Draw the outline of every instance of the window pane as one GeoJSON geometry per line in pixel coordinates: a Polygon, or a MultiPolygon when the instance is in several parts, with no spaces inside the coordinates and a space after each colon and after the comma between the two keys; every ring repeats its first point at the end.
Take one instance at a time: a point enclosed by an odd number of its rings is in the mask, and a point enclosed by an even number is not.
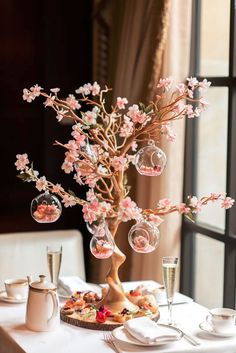
{"type": "Polygon", "coordinates": [[[196,233],[195,264],[195,294],[194,298],[196,302],[209,308],[219,307],[223,307],[223,289],[224,267],[224,243],[196,233]]]}
{"type": "Polygon", "coordinates": [[[200,42],[200,75],[205,76],[223,76],[228,75],[229,41],[230,15],[230,0],[205,0],[201,2],[200,42]]]}
{"type": "MultiPolygon", "coordinates": [[[[197,154],[197,194],[199,197],[208,195],[212,192],[226,191],[226,175],[227,153],[227,117],[228,89],[224,87],[211,87],[207,93],[206,98],[209,103],[210,103],[208,108],[201,116],[198,121],[199,126],[197,143],[198,147],[197,154]]],[[[225,210],[211,202],[208,206],[204,206],[202,211],[197,215],[197,220],[220,229],[225,229],[225,210]]]]}

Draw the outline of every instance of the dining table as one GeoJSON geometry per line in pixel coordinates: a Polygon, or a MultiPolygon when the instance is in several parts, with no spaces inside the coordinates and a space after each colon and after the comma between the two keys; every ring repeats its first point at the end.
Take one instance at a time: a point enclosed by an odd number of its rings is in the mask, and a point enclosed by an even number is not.
{"type": "MultiPolygon", "coordinates": [[[[173,306],[173,317],[175,326],[195,339],[199,344],[194,346],[184,335],[180,340],[171,342],[157,346],[144,346],[132,344],[122,341],[116,341],[116,348],[112,347],[104,338],[104,331],[88,329],[75,326],[61,321],[58,329],[51,332],[37,332],[31,331],[26,327],[25,323],[26,303],[11,303],[0,301],[0,353],[50,353],[54,352],[59,353],[111,353],[116,351],[120,353],[137,352],[147,353],[150,352],[175,353],[192,353],[196,352],[209,353],[236,353],[236,335],[229,337],[219,337],[203,330],[198,326],[206,319],[209,309],[195,302],[190,298],[177,293],[176,297],[177,299],[173,306]]],[[[160,318],[158,323],[166,323],[168,315],[167,305],[159,304],[160,318]]],[[[63,305],[64,299],[60,299],[60,305],[63,305]]]]}

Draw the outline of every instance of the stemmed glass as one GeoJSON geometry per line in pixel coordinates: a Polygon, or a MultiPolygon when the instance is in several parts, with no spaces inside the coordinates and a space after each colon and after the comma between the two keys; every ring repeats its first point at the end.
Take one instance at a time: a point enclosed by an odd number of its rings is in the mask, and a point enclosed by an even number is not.
{"type": "Polygon", "coordinates": [[[163,278],[165,288],[168,306],[168,325],[172,325],[173,324],[172,317],[172,307],[175,290],[176,275],[178,263],[178,257],[164,257],[162,258],[163,278]]]}
{"type": "Polygon", "coordinates": [[[47,257],[48,265],[51,281],[53,283],[57,286],[58,282],[58,279],[61,265],[62,255],[62,246],[60,245],[49,245],[51,246],[47,246],[47,257]]]}

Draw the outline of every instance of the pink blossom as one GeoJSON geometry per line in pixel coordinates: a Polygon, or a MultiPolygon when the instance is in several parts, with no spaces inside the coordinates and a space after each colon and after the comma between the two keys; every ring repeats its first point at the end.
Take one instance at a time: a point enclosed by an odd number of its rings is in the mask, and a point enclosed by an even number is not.
{"type": "Polygon", "coordinates": [[[52,192],[57,194],[64,190],[61,186],[62,185],[57,183],[56,185],[53,185],[52,190],[52,192]]]}
{"type": "Polygon", "coordinates": [[[223,201],[221,205],[221,208],[228,209],[232,207],[235,201],[235,200],[230,197],[226,197],[223,201]]]}
{"type": "Polygon", "coordinates": [[[91,93],[92,85],[90,83],[86,83],[88,84],[85,84],[77,89],[75,92],[78,94],[88,95],[91,93]]]}
{"type": "Polygon", "coordinates": [[[203,107],[204,108],[210,104],[202,98],[200,98],[199,102],[203,107]]]}
{"type": "Polygon", "coordinates": [[[217,193],[211,193],[210,198],[211,201],[214,202],[218,200],[218,199],[222,197],[224,198],[226,197],[226,193],[224,192],[221,192],[217,193]]]}
{"type": "Polygon", "coordinates": [[[66,101],[69,106],[72,110],[80,109],[81,105],[79,104],[78,100],[76,100],[75,96],[71,94],[66,98],[66,101]]]}
{"type": "Polygon", "coordinates": [[[126,197],[126,198],[122,200],[120,205],[122,205],[120,206],[124,208],[128,208],[133,207],[131,206],[135,204],[134,203],[131,199],[130,197],[126,197]]]}
{"type": "Polygon", "coordinates": [[[53,93],[57,94],[60,90],[60,88],[52,88],[49,90],[53,93]]]}
{"type": "Polygon", "coordinates": [[[95,221],[97,220],[97,216],[95,211],[90,207],[90,204],[85,204],[82,209],[83,215],[84,220],[90,224],[91,224],[95,221]]]}
{"type": "Polygon", "coordinates": [[[116,156],[111,159],[111,163],[115,171],[120,171],[124,170],[127,166],[127,159],[125,157],[121,156],[116,156]]]}
{"type": "Polygon", "coordinates": [[[83,116],[83,120],[86,125],[94,125],[96,124],[97,114],[95,112],[91,111],[86,111],[88,112],[85,112],[83,116]]]}
{"type": "Polygon", "coordinates": [[[86,192],[86,197],[87,201],[92,201],[96,200],[96,196],[94,192],[94,189],[89,189],[87,193],[86,192]]]}
{"type": "Polygon", "coordinates": [[[18,154],[16,155],[17,161],[16,159],[15,166],[16,166],[17,170],[24,170],[27,164],[29,163],[28,156],[25,152],[24,154],[18,154]]]}
{"type": "Polygon", "coordinates": [[[23,100],[25,100],[29,103],[31,103],[35,98],[35,97],[32,92],[25,88],[23,90],[23,100]]]}
{"type": "Polygon", "coordinates": [[[81,129],[76,125],[75,125],[71,128],[75,131],[72,131],[71,135],[73,136],[76,141],[77,145],[80,146],[85,146],[85,141],[86,137],[80,133],[81,129]]]}
{"type": "Polygon", "coordinates": [[[190,104],[189,104],[185,106],[185,113],[188,117],[189,118],[194,118],[193,106],[190,104]]]}
{"type": "Polygon", "coordinates": [[[193,98],[193,90],[192,89],[188,89],[187,92],[189,98],[193,98]]]}
{"type": "Polygon", "coordinates": [[[197,77],[189,77],[191,78],[187,78],[188,84],[190,87],[195,88],[198,84],[199,83],[197,79],[195,78],[197,77]]]}
{"type": "Polygon", "coordinates": [[[177,206],[176,207],[176,208],[180,214],[188,214],[190,212],[190,208],[185,205],[187,204],[183,203],[181,203],[177,206]]]}
{"type": "Polygon", "coordinates": [[[132,201],[130,197],[127,197],[121,201],[119,207],[120,205],[118,212],[118,219],[122,220],[124,222],[134,219],[138,220],[141,216],[141,209],[139,209],[134,201],[132,201]]]}
{"type": "Polygon", "coordinates": [[[67,144],[64,146],[71,151],[75,151],[78,150],[78,146],[76,142],[77,141],[71,140],[69,140],[67,144]]]}
{"type": "Polygon", "coordinates": [[[161,131],[166,137],[168,141],[173,142],[176,140],[176,134],[172,128],[170,123],[166,123],[168,124],[163,125],[161,129],[161,131]]]}
{"type": "Polygon", "coordinates": [[[73,163],[69,162],[65,160],[62,165],[61,167],[62,171],[63,169],[65,173],[68,174],[72,172],[73,170],[73,163]]]}
{"type": "Polygon", "coordinates": [[[209,81],[206,80],[208,79],[203,79],[203,81],[199,82],[199,91],[203,91],[203,92],[207,90],[208,90],[209,86],[210,88],[211,82],[209,81]]]}
{"type": "Polygon", "coordinates": [[[128,102],[127,98],[125,98],[117,97],[117,101],[116,104],[119,109],[125,109],[125,105],[129,103],[128,102]]]}
{"type": "Polygon", "coordinates": [[[67,194],[63,196],[62,201],[64,205],[64,207],[71,207],[75,205],[76,205],[77,202],[76,201],[75,197],[71,196],[73,195],[67,195],[67,194]]]}
{"type": "Polygon", "coordinates": [[[54,94],[53,97],[50,93],[50,96],[46,99],[44,103],[43,103],[45,107],[50,107],[51,105],[51,108],[54,104],[54,102],[56,97],[54,94]]]}
{"type": "Polygon", "coordinates": [[[173,83],[173,78],[169,77],[169,78],[162,79],[162,78],[160,79],[158,84],[157,87],[158,88],[163,88],[167,91],[169,91],[173,83]]]}
{"type": "Polygon", "coordinates": [[[92,223],[102,216],[105,217],[110,210],[111,209],[111,205],[109,203],[105,202],[99,202],[95,199],[89,203],[85,204],[82,209],[84,215],[83,216],[85,221],[91,224],[92,223]]]}
{"type": "Polygon", "coordinates": [[[66,158],[65,156],[65,161],[69,163],[74,163],[77,159],[78,156],[76,152],[72,150],[71,151],[67,151],[65,154],[66,158]]]}
{"type": "Polygon", "coordinates": [[[41,90],[42,90],[44,89],[37,84],[34,85],[34,86],[30,88],[30,90],[32,93],[34,97],[34,98],[40,96],[41,92],[41,90]]]}
{"type": "Polygon", "coordinates": [[[172,201],[170,199],[166,198],[159,200],[158,205],[160,207],[171,207],[172,205],[172,201]]]}
{"type": "Polygon", "coordinates": [[[39,191],[46,190],[48,183],[47,185],[47,181],[45,177],[45,176],[43,176],[37,180],[36,183],[36,187],[39,191]]]}
{"type": "Polygon", "coordinates": [[[76,171],[78,173],[74,174],[73,180],[74,179],[79,185],[83,185],[84,184],[81,178],[81,173],[78,168],[76,171]]]}
{"type": "Polygon", "coordinates": [[[164,220],[160,217],[158,215],[150,214],[149,217],[149,221],[153,222],[156,226],[159,226],[164,220]]]}
{"type": "Polygon", "coordinates": [[[96,186],[96,181],[97,183],[98,179],[96,176],[90,175],[90,176],[86,178],[85,183],[86,184],[90,187],[93,188],[96,186]]]}
{"type": "Polygon", "coordinates": [[[186,106],[185,105],[182,101],[179,101],[174,107],[174,111],[178,114],[179,114],[183,113],[186,106]]]}
{"type": "Polygon", "coordinates": [[[193,196],[190,200],[189,206],[190,206],[194,208],[192,211],[194,213],[198,213],[200,212],[202,208],[202,204],[201,201],[198,200],[196,196],[193,196]]]}
{"type": "Polygon", "coordinates": [[[121,127],[120,130],[120,134],[118,134],[122,137],[129,137],[133,132],[133,123],[128,116],[124,115],[124,123],[121,127]]]}
{"type": "Polygon", "coordinates": [[[194,111],[194,113],[195,117],[199,117],[201,112],[201,109],[198,107],[196,107],[194,111]]]}
{"type": "Polygon", "coordinates": [[[131,150],[134,152],[136,152],[138,145],[136,141],[133,141],[131,145],[131,150]]]}
{"type": "Polygon", "coordinates": [[[64,118],[66,113],[68,113],[68,111],[63,109],[59,110],[57,112],[56,118],[59,122],[64,118]]]}
{"type": "Polygon", "coordinates": [[[147,116],[146,114],[141,112],[139,109],[138,105],[135,104],[128,108],[128,111],[127,116],[129,116],[134,123],[138,123],[142,124],[147,118],[147,116]]]}
{"type": "Polygon", "coordinates": [[[90,89],[93,96],[98,95],[100,92],[100,85],[95,81],[91,87],[90,89]]]}

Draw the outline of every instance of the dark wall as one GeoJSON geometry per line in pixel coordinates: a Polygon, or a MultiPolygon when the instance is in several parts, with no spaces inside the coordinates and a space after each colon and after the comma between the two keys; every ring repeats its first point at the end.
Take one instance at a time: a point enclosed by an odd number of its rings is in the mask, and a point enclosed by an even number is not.
{"type": "Polygon", "coordinates": [[[70,133],[70,127],[57,124],[54,114],[45,109],[40,99],[29,104],[22,100],[22,88],[28,88],[37,83],[46,89],[53,87],[62,87],[61,95],[66,96],[84,83],[91,82],[92,70],[92,0],[71,1],[67,0],[45,0],[37,1],[1,0],[0,5],[0,63],[1,145],[1,163],[0,184],[1,188],[0,219],[0,232],[74,228],[80,228],[85,235],[85,249],[88,249],[88,239],[79,207],[63,209],[63,216],[55,223],[51,225],[37,224],[30,216],[29,210],[31,199],[40,193],[31,184],[23,183],[16,178],[15,159],[16,153],[28,153],[30,160],[34,160],[34,167],[49,179],[72,189],[81,196],[86,192],[76,185],[71,176],[66,176],[60,169],[64,153],[59,147],[52,146],[55,139],[64,142],[68,140],[70,133]]]}

